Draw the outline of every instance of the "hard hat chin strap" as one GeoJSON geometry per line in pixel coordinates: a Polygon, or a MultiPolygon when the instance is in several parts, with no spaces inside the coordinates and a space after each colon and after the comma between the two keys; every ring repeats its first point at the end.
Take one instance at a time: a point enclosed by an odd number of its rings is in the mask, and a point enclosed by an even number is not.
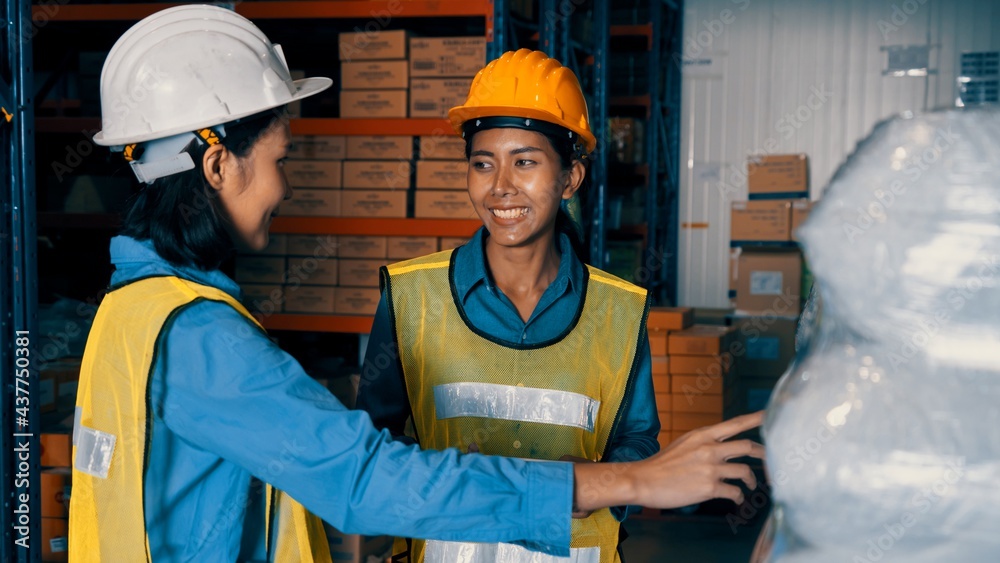
{"type": "Polygon", "coordinates": [[[156,179],[184,172],[195,168],[195,164],[189,153],[185,151],[192,141],[210,146],[220,143],[225,136],[225,129],[223,125],[218,125],[211,128],[205,128],[143,143],[124,146],[120,148],[140,183],[150,184],[156,179]]]}

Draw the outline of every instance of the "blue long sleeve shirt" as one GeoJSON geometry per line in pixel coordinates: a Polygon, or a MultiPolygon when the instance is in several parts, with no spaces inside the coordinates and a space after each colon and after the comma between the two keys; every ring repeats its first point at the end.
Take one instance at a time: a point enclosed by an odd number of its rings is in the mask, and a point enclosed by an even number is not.
{"type": "MultiPolygon", "coordinates": [[[[516,307],[494,283],[488,269],[484,249],[486,233],[482,227],[469,242],[456,250],[454,278],[457,295],[470,322],[481,330],[508,342],[528,345],[552,339],[564,332],[572,321],[584,296],[584,265],[577,257],[567,236],[559,234],[561,260],[557,276],[543,294],[527,322],[522,319],[516,307]]],[[[412,443],[411,439],[403,435],[406,420],[411,414],[402,369],[395,354],[395,340],[384,293],[375,315],[363,369],[356,407],[369,412],[376,427],[388,429],[399,440],[412,443]]],[[[631,396],[625,398],[625,408],[616,433],[611,438],[603,461],[612,462],[636,461],[651,456],[660,449],[657,438],[660,428],[651,376],[651,357],[648,339],[643,339],[637,376],[631,396]]],[[[611,510],[620,521],[641,507],[617,507],[611,510]]]]}
{"type": "MultiPolygon", "coordinates": [[[[223,303],[203,301],[183,309],[163,332],[150,378],[151,437],[144,493],[144,515],[153,561],[261,561],[266,558],[263,519],[263,480],[288,493],[314,513],[345,533],[378,534],[481,542],[514,541],[550,554],[569,555],[573,480],[571,464],[532,463],[514,459],[462,454],[455,449],[429,453],[391,439],[389,433],[376,430],[365,412],[349,410],[239,313],[223,303]]],[[[147,277],[169,275],[212,286],[238,297],[240,288],[223,273],[175,266],[160,257],[149,242],[119,236],[112,240],[113,286],[147,277]]]]}

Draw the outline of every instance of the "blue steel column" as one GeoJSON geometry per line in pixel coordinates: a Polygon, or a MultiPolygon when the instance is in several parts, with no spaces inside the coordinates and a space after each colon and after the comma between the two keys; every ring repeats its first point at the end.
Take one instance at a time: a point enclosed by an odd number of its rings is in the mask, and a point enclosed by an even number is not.
{"type": "MultiPolygon", "coordinates": [[[[666,75],[664,108],[667,112],[663,129],[664,138],[664,152],[666,167],[665,188],[665,238],[662,249],[666,257],[666,262],[662,279],[665,289],[666,303],[677,304],[679,235],[679,219],[680,105],[682,72],[678,64],[666,64],[664,68],[666,75]]],[[[665,39],[660,44],[660,51],[671,61],[680,61],[683,14],[681,7],[671,3],[671,24],[669,28],[660,30],[665,39]]]]}
{"type": "Polygon", "coordinates": [[[608,156],[607,152],[608,128],[608,69],[610,34],[608,2],[597,0],[594,4],[595,39],[594,62],[594,86],[593,107],[590,111],[591,125],[598,142],[591,170],[593,195],[591,209],[590,261],[595,267],[602,268],[606,267],[606,206],[608,186],[608,156]]]}
{"type": "Polygon", "coordinates": [[[37,331],[36,226],[34,152],[34,119],[31,40],[33,33],[30,2],[26,0],[5,0],[4,24],[7,32],[5,40],[6,66],[10,71],[9,85],[4,81],[0,95],[3,107],[13,118],[0,117],[0,136],[4,144],[3,171],[4,185],[0,197],[3,216],[0,246],[0,328],[2,335],[0,347],[0,376],[2,380],[2,399],[0,403],[0,425],[3,435],[0,451],[0,475],[3,491],[3,510],[0,522],[3,528],[3,546],[0,550],[0,558],[5,561],[32,562],[40,560],[41,549],[39,461],[40,449],[38,438],[39,431],[37,358],[32,357],[40,335],[37,331]],[[32,367],[29,372],[29,415],[26,429],[15,424],[15,331],[27,331],[31,344],[28,357],[32,367]],[[13,543],[16,538],[14,502],[20,507],[20,495],[29,495],[29,548],[22,548],[13,543]],[[28,434],[29,473],[28,486],[17,487],[19,454],[15,454],[15,442],[22,443],[26,438],[14,434],[28,434]]]}
{"type": "Polygon", "coordinates": [[[559,15],[557,11],[557,0],[539,0],[539,49],[551,57],[562,58],[562,61],[565,65],[567,60],[560,52],[557,52],[558,40],[559,15]]]}
{"type": "Polygon", "coordinates": [[[646,216],[647,226],[647,246],[643,263],[650,271],[648,286],[655,302],[659,304],[663,299],[662,282],[666,265],[661,256],[669,250],[661,246],[663,241],[660,219],[661,192],[660,163],[660,130],[662,126],[662,112],[660,86],[661,64],[659,39],[662,32],[662,5],[660,0],[653,0],[650,5],[650,21],[652,28],[652,37],[649,43],[648,64],[650,111],[645,138],[648,169],[646,216]]]}
{"type": "Polygon", "coordinates": [[[496,59],[506,51],[507,43],[507,21],[508,17],[507,13],[508,9],[506,0],[493,0],[493,11],[492,15],[493,23],[493,35],[492,39],[487,45],[487,62],[496,59]]]}

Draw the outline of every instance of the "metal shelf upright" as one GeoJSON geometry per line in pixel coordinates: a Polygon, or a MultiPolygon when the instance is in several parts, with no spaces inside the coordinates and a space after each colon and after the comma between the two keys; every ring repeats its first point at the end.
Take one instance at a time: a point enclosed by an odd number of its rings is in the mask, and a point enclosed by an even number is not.
{"type": "Polygon", "coordinates": [[[1,167],[4,185],[0,197],[2,220],[0,227],[0,360],[0,425],[5,446],[0,451],[0,475],[3,510],[0,520],[3,530],[3,545],[0,549],[0,561],[31,562],[40,560],[41,550],[39,459],[40,455],[38,374],[33,356],[37,350],[37,278],[34,137],[34,113],[31,40],[34,30],[29,0],[3,0],[2,58],[0,63],[0,136],[4,149],[1,167]]]}
{"type": "Polygon", "coordinates": [[[607,157],[608,95],[608,71],[607,67],[610,31],[608,2],[597,0],[591,3],[591,17],[595,23],[593,45],[582,45],[574,40],[570,32],[574,17],[582,6],[577,2],[570,3],[556,0],[540,0],[539,5],[539,49],[556,58],[576,73],[583,84],[588,83],[584,78],[585,69],[579,64],[578,57],[585,54],[591,62],[589,88],[584,87],[589,101],[590,126],[598,142],[595,152],[591,155],[588,175],[590,179],[589,193],[582,198],[585,203],[583,218],[590,264],[603,269],[606,263],[606,206],[608,186],[607,157]]]}

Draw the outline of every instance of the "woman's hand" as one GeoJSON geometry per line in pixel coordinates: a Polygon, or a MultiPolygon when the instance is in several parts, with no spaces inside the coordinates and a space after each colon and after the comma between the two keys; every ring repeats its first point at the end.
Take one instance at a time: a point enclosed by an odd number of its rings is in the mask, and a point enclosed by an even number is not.
{"type": "Polygon", "coordinates": [[[763,418],[763,410],[687,433],[657,454],[645,460],[629,463],[597,464],[578,463],[573,466],[576,477],[574,511],[587,511],[604,507],[630,504],[658,508],[675,508],[699,503],[715,498],[726,498],[740,504],[743,500],[743,492],[739,487],[724,480],[740,480],[750,489],[756,489],[756,478],[747,464],[729,462],[732,458],[745,457],[764,458],[763,446],[750,440],[725,441],[729,438],[759,426],[763,418]]]}

